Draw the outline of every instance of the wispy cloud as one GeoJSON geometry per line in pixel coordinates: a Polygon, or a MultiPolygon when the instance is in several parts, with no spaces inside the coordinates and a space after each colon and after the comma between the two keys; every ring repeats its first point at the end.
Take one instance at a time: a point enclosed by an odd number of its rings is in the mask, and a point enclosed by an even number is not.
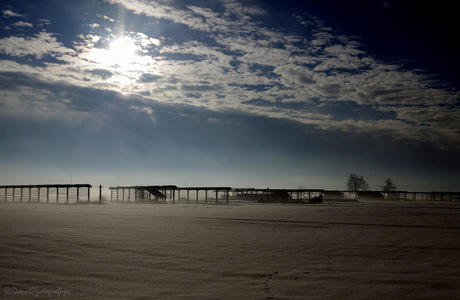
{"type": "Polygon", "coordinates": [[[12,24],[13,26],[22,27],[34,27],[33,24],[32,24],[28,22],[18,21],[20,22],[16,22],[12,24]]]}
{"type": "Polygon", "coordinates": [[[5,9],[7,10],[2,10],[3,17],[7,18],[14,17],[24,17],[26,16],[21,14],[11,11],[13,10],[5,9]]]}
{"type": "Polygon", "coordinates": [[[31,37],[20,37],[12,36],[0,39],[0,52],[15,57],[23,57],[29,55],[33,56],[38,59],[40,59],[47,56],[59,59],[62,55],[75,53],[72,49],[65,47],[62,43],[58,42],[57,38],[53,36],[53,34],[45,32],[41,32],[31,37]]]}

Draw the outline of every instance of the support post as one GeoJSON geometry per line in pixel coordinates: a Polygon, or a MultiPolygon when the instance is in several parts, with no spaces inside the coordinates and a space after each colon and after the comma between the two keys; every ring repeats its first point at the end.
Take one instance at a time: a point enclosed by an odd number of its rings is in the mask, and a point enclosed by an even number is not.
{"type": "Polygon", "coordinates": [[[68,205],[69,201],[69,187],[66,187],[66,202],[68,205]]]}
{"type": "Polygon", "coordinates": [[[7,190],[9,189],[5,188],[5,194],[4,201],[7,202],[7,190]]]}
{"type": "Polygon", "coordinates": [[[57,187],[56,190],[56,203],[58,203],[59,199],[59,187],[57,187]]]}
{"type": "Polygon", "coordinates": [[[20,202],[23,202],[23,189],[21,186],[20,191],[20,202]]]}
{"type": "Polygon", "coordinates": [[[40,189],[42,188],[38,187],[37,186],[37,190],[38,196],[37,194],[38,198],[38,203],[40,203],[40,189]]]}
{"type": "Polygon", "coordinates": [[[218,191],[216,188],[216,203],[218,203],[218,191]]]}
{"type": "Polygon", "coordinates": [[[80,187],[77,187],[77,197],[76,195],[77,199],[78,200],[76,200],[78,204],[79,202],[79,191],[80,187]]]}
{"type": "Polygon", "coordinates": [[[226,201],[228,205],[229,202],[229,190],[227,190],[226,195],[226,201]]]}
{"type": "Polygon", "coordinates": [[[175,203],[175,189],[172,189],[172,201],[174,205],[175,203]]]}
{"type": "Polygon", "coordinates": [[[12,199],[14,203],[15,201],[15,188],[13,188],[12,199]]]}
{"type": "Polygon", "coordinates": [[[47,187],[47,203],[49,203],[49,187],[47,187]]]}
{"type": "MultiPolygon", "coordinates": [[[[29,202],[31,202],[32,187],[29,187],[29,202]]],[[[14,188],[13,191],[14,193],[14,188]]]]}
{"type": "Polygon", "coordinates": [[[88,189],[88,197],[87,201],[89,204],[90,200],[90,187],[86,188],[88,189]]]}
{"type": "Polygon", "coordinates": [[[189,203],[189,191],[187,188],[187,203],[189,203]]]}
{"type": "Polygon", "coordinates": [[[196,193],[196,203],[198,203],[198,194],[199,190],[197,188],[196,193]]]}
{"type": "Polygon", "coordinates": [[[102,203],[102,185],[100,185],[99,188],[99,203],[102,203]]]}
{"type": "Polygon", "coordinates": [[[207,195],[208,191],[206,188],[205,193],[205,203],[207,203],[207,195]]]}

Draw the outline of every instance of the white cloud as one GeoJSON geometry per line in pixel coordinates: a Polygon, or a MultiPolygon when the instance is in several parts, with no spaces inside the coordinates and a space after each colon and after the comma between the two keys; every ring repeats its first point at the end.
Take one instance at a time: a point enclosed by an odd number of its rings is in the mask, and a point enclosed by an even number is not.
{"type": "MultiPolygon", "coordinates": [[[[66,64],[47,63],[44,67],[28,67],[11,62],[0,64],[0,70],[18,70],[31,74],[40,74],[42,80],[117,91],[142,95],[147,99],[168,103],[184,103],[213,110],[234,109],[275,118],[283,118],[314,125],[322,129],[368,132],[373,130],[403,138],[422,139],[424,135],[438,142],[440,136],[458,138],[459,133],[448,129],[449,124],[458,124],[457,109],[436,109],[430,114],[428,109],[421,108],[455,103],[460,98],[459,93],[440,88],[424,74],[395,65],[378,61],[360,48],[360,44],[349,37],[336,35],[334,31],[314,18],[294,17],[298,22],[308,26],[313,33],[310,41],[297,34],[264,27],[252,19],[253,15],[264,16],[265,11],[234,1],[227,0],[222,2],[225,8],[224,13],[217,13],[207,8],[189,5],[185,11],[160,2],[125,0],[108,0],[109,3],[119,3],[136,13],[160,19],[167,19],[200,30],[206,38],[200,41],[188,41],[171,45],[171,37],[153,37],[141,32],[125,33],[142,48],[142,55],[122,68],[111,61],[103,60],[110,55],[108,49],[98,46],[104,38],[93,33],[81,34],[73,49],[64,46],[50,33],[42,32],[32,37],[11,37],[0,39],[0,52],[16,57],[33,56],[40,59],[48,56],[57,58],[66,64]],[[373,107],[375,111],[394,112],[398,119],[367,120],[351,119],[334,119],[334,113],[318,113],[320,106],[328,102],[353,102],[359,105],[373,107]],[[169,58],[179,54],[184,55],[182,59],[169,58]],[[158,56],[152,56],[153,49],[158,56]],[[419,123],[427,126],[417,127],[419,123]]],[[[145,113],[153,118],[153,114],[138,107],[135,111],[145,113]]]]}
{"type": "Polygon", "coordinates": [[[106,2],[113,4],[118,4],[122,5],[127,9],[132,11],[137,14],[144,14],[144,15],[161,19],[166,19],[174,21],[174,22],[187,25],[195,29],[200,29],[209,30],[209,25],[203,22],[201,17],[196,17],[192,11],[187,11],[175,8],[176,7],[161,4],[161,3],[143,0],[106,0],[106,2]]]}
{"type": "Polygon", "coordinates": [[[51,21],[47,19],[39,19],[37,20],[38,22],[38,26],[43,26],[47,25],[45,26],[51,25],[51,21]]]}
{"type": "Polygon", "coordinates": [[[155,124],[157,121],[154,114],[154,110],[150,107],[146,106],[142,106],[138,104],[131,104],[129,107],[131,110],[138,114],[144,114],[148,117],[152,124],[155,124]]]}
{"type": "Polygon", "coordinates": [[[18,13],[16,13],[8,9],[6,10],[2,10],[3,15],[5,18],[14,17],[24,17],[26,16],[18,13]]]}
{"type": "Polygon", "coordinates": [[[428,106],[414,106],[410,107],[398,106],[381,107],[380,110],[392,111],[396,112],[397,119],[407,122],[414,122],[417,126],[417,128],[423,128],[423,132],[419,132],[425,136],[419,136],[420,139],[427,138],[438,141],[440,143],[445,143],[449,141],[457,141],[460,137],[460,133],[457,128],[460,128],[460,120],[458,117],[458,110],[451,106],[447,105],[430,105],[428,106]]]}
{"type": "Polygon", "coordinates": [[[38,60],[47,55],[53,56],[57,58],[65,54],[70,55],[74,53],[74,51],[64,46],[60,43],[57,40],[52,34],[45,32],[40,32],[40,33],[28,38],[12,36],[0,39],[0,53],[4,53],[11,56],[21,57],[29,55],[35,56],[38,60]]]}
{"type": "Polygon", "coordinates": [[[219,14],[212,11],[211,9],[207,8],[199,7],[191,5],[190,5],[186,7],[191,10],[195,15],[198,15],[203,17],[207,19],[216,18],[220,17],[219,16],[219,14]]]}
{"type": "Polygon", "coordinates": [[[247,15],[266,15],[267,13],[266,11],[258,7],[251,5],[247,5],[244,3],[232,0],[221,0],[221,1],[227,9],[227,12],[229,12],[241,18],[247,18],[247,15]]]}
{"type": "Polygon", "coordinates": [[[34,27],[31,23],[27,22],[19,21],[20,22],[16,22],[12,24],[13,26],[22,27],[34,27]]]}
{"type": "Polygon", "coordinates": [[[105,20],[107,20],[111,22],[115,22],[115,20],[105,15],[100,16],[105,20]]]}

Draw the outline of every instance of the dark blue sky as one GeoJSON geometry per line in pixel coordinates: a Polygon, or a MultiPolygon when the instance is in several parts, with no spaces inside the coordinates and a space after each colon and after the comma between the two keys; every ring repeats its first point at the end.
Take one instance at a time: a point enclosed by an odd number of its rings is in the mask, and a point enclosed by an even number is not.
{"type": "Polygon", "coordinates": [[[235,187],[310,188],[344,189],[347,176],[354,173],[367,177],[372,189],[379,189],[388,176],[403,190],[457,190],[460,179],[460,139],[459,96],[460,82],[456,73],[459,68],[459,5],[441,1],[423,2],[382,0],[240,1],[148,1],[138,0],[80,1],[3,1],[0,7],[0,169],[0,181],[4,184],[58,182],[87,182],[97,185],[134,184],[223,185],[235,187]]]}
{"type": "Polygon", "coordinates": [[[443,79],[449,81],[458,87],[460,83],[456,70],[460,69],[460,62],[458,55],[460,48],[460,38],[459,34],[460,22],[460,4],[452,1],[411,1],[405,0],[391,1],[354,0],[350,1],[328,0],[324,1],[314,0],[305,2],[304,6],[323,16],[323,20],[346,34],[358,35],[365,49],[380,59],[390,61],[404,61],[410,68],[422,68],[443,79]]]}

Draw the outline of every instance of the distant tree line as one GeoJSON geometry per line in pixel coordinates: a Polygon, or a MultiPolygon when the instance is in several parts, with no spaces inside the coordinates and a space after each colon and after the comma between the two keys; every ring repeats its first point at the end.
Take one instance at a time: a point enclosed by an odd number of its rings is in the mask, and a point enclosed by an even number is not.
{"type": "MultiPolygon", "coordinates": [[[[349,191],[355,192],[364,191],[368,191],[369,189],[369,185],[366,179],[362,176],[357,175],[353,174],[350,174],[348,178],[346,184],[348,192],[349,191]]],[[[392,192],[397,190],[396,186],[393,182],[391,178],[387,178],[385,182],[385,185],[381,186],[383,192],[392,192]]]]}

